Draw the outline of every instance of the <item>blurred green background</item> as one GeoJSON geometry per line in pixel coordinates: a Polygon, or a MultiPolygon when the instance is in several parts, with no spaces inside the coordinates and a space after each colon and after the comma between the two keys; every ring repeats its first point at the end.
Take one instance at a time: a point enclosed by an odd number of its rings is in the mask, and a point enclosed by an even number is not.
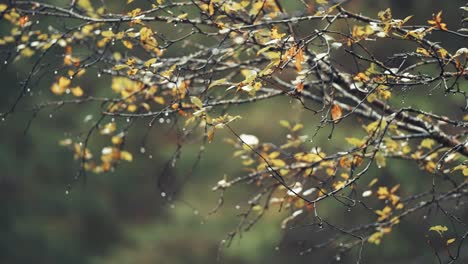
{"type": "MultiPolygon", "coordinates": [[[[89,174],[86,181],[75,183],[70,194],[65,194],[66,186],[79,168],[71,153],[58,145],[58,141],[87,128],[82,120],[98,108],[72,107],[42,110],[34,119],[28,131],[23,133],[32,113],[20,110],[0,124],[0,263],[89,263],[96,264],[119,263],[214,263],[218,257],[225,263],[330,263],[333,252],[325,250],[302,256],[298,253],[306,247],[306,240],[321,237],[318,232],[304,229],[284,231],[279,228],[285,213],[273,210],[240,239],[236,238],[230,247],[219,251],[220,242],[240,222],[239,213],[246,208],[247,198],[256,193],[252,186],[239,186],[226,193],[225,203],[216,214],[208,214],[218,203],[218,194],[210,190],[224,176],[235,177],[243,174],[240,162],[232,157],[233,149],[221,139],[232,136],[224,132],[217,134],[214,143],[208,145],[199,165],[181,190],[175,197],[162,197],[158,182],[166,160],[170,158],[176,148],[175,138],[170,131],[171,124],[159,125],[149,132],[144,153],[140,152],[141,138],[148,125],[143,120],[131,129],[135,134],[129,149],[135,154],[135,162],[122,164],[116,172],[99,175],[89,174]]],[[[423,236],[428,226],[415,224],[411,226],[400,225],[385,239],[382,246],[367,245],[365,249],[366,263],[431,263],[434,258],[423,236]]],[[[285,97],[232,110],[241,114],[249,113],[249,117],[236,122],[233,126],[242,133],[255,134],[263,141],[277,141],[286,135],[278,131],[278,120],[283,119],[294,121],[304,120],[305,114],[285,97]]],[[[345,8],[374,16],[378,11],[390,7],[395,17],[415,15],[413,23],[423,23],[439,10],[444,10],[444,19],[448,25],[459,25],[462,1],[424,1],[410,0],[376,1],[352,0],[345,8]]],[[[30,62],[24,61],[0,69],[1,82],[0,112],[6,111],[18,94],[19,84],[30,69],[30,62]]],[[[165,184],[170,187],[188,175],[200,147],[200,143],[188,143],[182,150],[182,155],[175,167],[165,171],[165,184]]],[[[378,171],[391,182],[395,179],[405,185],[405,193],[415,190],[426,190],[420,181],[410,178],[397,176],[423,174],[414,165],[402,162],[378,171]]],[[[438,113],[448,113],[460,117],[461,111],[440,106],[434,96],[429,97],[427,91],[415,90],[395,95],[398,99],[438,113]]],[[[343,208],[330,202],[325,214],[330,218],[342,222],[358,223],[359,217],[343,217],[343,208]],[[334,210],[334,205],[341,210],[334,210]]],[[[456,39],[445,39],[446,45],[452,52],[466,44],[456,39]]],[[[94,79],[90,85],[108,87],[108,78],[94,79]]],[[[281,1],[287,9],[294,9],[299,1],[281,1]]],[[[34,96],[25,99],[25,107],[41,100],[34,96]]],[[[50,82],[40,82],[35,90],[47,90],[50,82]]],[[[306,123],[306,132],[312,132],[315,125],[306,123]]],[[[343,130],[333,136],[338,139],[345,134],[343,130]]],[[[376,46],[376,51],[390,49],[385,46],[376,46]]],[[[0,36],[5,33],[6,27],[1,27],[0,36]]],[[[448,99],[459,104],[459,98],[448,99]]],[[[417,222],[421,215],[416,215],[413,220],[417,222]]],[[[326,142],[332,149],[334,142],[326,142]]],[[[344,262],[353,260],[344,257],[344,262]]],[[[326,131],[319,139],[327,136],[326,131]]]]}

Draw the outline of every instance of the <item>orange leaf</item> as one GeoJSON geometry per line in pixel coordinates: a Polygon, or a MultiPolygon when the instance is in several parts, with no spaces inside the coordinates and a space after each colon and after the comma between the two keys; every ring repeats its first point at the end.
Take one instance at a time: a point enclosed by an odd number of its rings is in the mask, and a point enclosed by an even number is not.
{"type": "Polygon", "coordinates": [[[332,107],[331,112],[331,117],[333,121],[334,119],[334,121],[341,118],[342,116],[342,109],[337,105],[335,103],[332,107]]]}
{"type": "Polygon", "coordinates": [[[302,69],[302,64],[304,61],[304,57],[302,48],[300,48],[297,53],[296,55],[296,59],[295,66],[297,70],[297,71],[301,71],[302,69]]]}

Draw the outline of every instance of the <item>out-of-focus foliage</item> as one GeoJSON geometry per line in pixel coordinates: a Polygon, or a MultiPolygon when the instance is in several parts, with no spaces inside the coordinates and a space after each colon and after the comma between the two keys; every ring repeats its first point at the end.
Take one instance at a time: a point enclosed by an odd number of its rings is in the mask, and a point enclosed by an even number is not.
{"type": "Polygon", "coordinates": [[[270,0],[124,1],[120,3],[84,0],[70,1],[12,1],[0,4],[0,59],[5,62],[0,69],[5,85],[1,103],[1,163],[4,170],[0,185],[3,214],[0,261],[8,263],[205,263],[220,259],[228,263],[326,261],[369,262],[419,261],[462,262],[466,259],[468,171],[467,122],[467,6],[442,3],[427,7],[416,1],[393,1],[389,7],[372,1],[284,1],[270,0]]]}

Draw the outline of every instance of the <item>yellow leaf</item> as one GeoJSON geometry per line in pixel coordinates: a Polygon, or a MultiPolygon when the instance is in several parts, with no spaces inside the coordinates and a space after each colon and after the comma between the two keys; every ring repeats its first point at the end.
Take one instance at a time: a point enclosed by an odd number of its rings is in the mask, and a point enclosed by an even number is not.
{"type": "Polygon", "coordinates": [[[209,4],[208,11],[209,9],[209,15],[211,16],[213,15],[215,11],[214,9],[214,5],[213,0],[211,0],[209,4]]]}
{"type": "Polygon", "coordinates": [[[120,159],[122,160],[129,161],[129,162],[133,161],[133,156],[130,152],[126,151],[121,151],[120,154],[120,159]]]}
{"type": "Polygon", "coordinates": [[[449,229],[445,226],[439,225],[434,226],[430,227],[429,231],[434,231],[438,233],[439,233],[440,236],[443,236],[441,235],[449,229]]]}
{"type": "Polygon", "coordinates": [[[197,97],[195,96],[191,96],[190,99],[192,103],[200,109],[203,108],[203,104],[201,100],[197,97]]]}
{"type": "Polygon", "coordinates": [[[116,130],[116,124],[114,122],[110,122],[112,123],[109,123],[105,125],[104,126],[100,131],[101,134],[106,135],[110,134],[116,130]]]}
{"type": "Polygon", "coordinates": [[[454,238],[450,238],[452,239],[448,239],[446,243],[448,245],[453,243],[453,241],[454,243],[456,239],[454,238]]]}
{"type": "Polygon", "coordinates": [[[111,38],[115,36],[115,35],[112,31],[108,30],[109,31],[104,31],[100,34],[104,37],[111,38]]]}
{"type": "Polygon", "coordinates": [[[376,163],[379,168],[381,167],[385,167],[386,165],[386,160],[384,156],[383,156],[380,152],[375,155],[375,157],[376,163]]]}
{"type": "Polygon", "coordinates": [[[163,97],[159,96],[156,96],[152,99],[157,103],[163,105],[165,104],[165,99],[163,97]]]}
{"type": "Polygon", "coordinates": [[[153,58],[148,60],[144,63],[145,68],[146,67],[150,67],[152,64],[156,63],[157,59],[158,58],[153,58]]]}
{"type": "Polygon", "coordinates": [[[356,147],[360,147],[366,142],[362,139],[354,138],[353,138],[348,137],[344,139],[348,142],[348,144],[352,145],[356,147]]]}
{"type": "Polygon", "coordinates": [[[224,84],[226,81],[226,79],[225,78],[221,78],[223,79],[216,80],[212,82],[211,83],[208,87],[208,89],[212,88],[212,87],[224,84]]]}
{"type": "Polygon", "coordinates": [[[431,149],[432,149],[432,148],[435,143],[436,142],[432,139],[425,139],[421,142],[420,146],[424,148],[431,149]]]}
{"type": "Polygon", "coordinates": [[[279,123],[281,126],[288,128],[290,127],[290,123],[286,120],[280,120],[279,123]]]}
{"type": "Polygon", "coordinates": [[[123,39],[122,43],[125,47],[129,49],[133,49],[133,45],[130,41],[124,40],[123,39]]]}
{"type": "Polygon", "coordinates": [[[130,67],[129,66],[125,64],[118,64],[120,65],[116,65],[111,69],[116,71],[126,68],[130,67]]]}
{"type": "Polygon", "coordinates": [[[213,141],[214,137],[214,131],[215,129],[213,128],[211,129],[207,132],[207,134],[208,142],[211,143],[213,141]]]}
{"type": "Polygon", "coordinates": [[[114,145],[120,145],[123,141],[123,135],[119,134],[120,135],[113,136],[111,140],[114,145]]]}
{"type": "Polygon", "coordinates": [[[462,172],[464,176],[468,176],[468,167],[465,167],[462,172]]]}
{"type": "Polygon", "coordinates": [[[81,97],[84,93],[81,87],[77,86],[78,87],[71,88],[71,91],[73,95],[77,97],[81,97]]]}
{"type": "Polygon", "coordinates": [[[177,18],[179,19],[183,19],[187,18],[188,14],[189,13],[183,13],[185,14],[178,15],[177,18]]]}
{"type": "Polygon", "coordinates": [[[4,4],[0,4],[0,12],[1,12],[5,11],[8,7],[8,6],[4,4]]]}
{"type": "Polygon", "coordinates": [[[295,132],[303,128],[305,126],[302,124],[296,124],[292,129],[293,132],[295,132]]]}

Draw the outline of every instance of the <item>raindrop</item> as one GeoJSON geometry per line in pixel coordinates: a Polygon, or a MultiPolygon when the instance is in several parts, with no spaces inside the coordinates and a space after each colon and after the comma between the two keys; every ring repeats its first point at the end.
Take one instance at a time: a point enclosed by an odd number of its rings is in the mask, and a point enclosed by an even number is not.
{"type": "Polygon", "coordinates": [[[166,193],[165,192],[161,192],[161,197],[166,197],[166,193]]]}
{"type": "Polygon", "coordinates": [[[69,190],[66,190],[65,193],[67,195],[69,195],[69,190]]]}
{"type": "Polygon", "coordinates": [[[150,160],[151,159],[154,157],[151,155],[148,156],[150,160]]]}
{"type": "Polygon", "coordinates": [[[199,213],[199,211],[197,210],[195,210],[193,211],[194,215],[198,215],[199,213]]]}
{"type": "Polygon", "coordinates": [[[167,118],[169,119],[166,119],[166,123],[169,124],[171,123],[171,119],[167,118]]]}
{"type": "Polygon", "coordinates": [[[111,118],[111,122],[115,122],[115,118],[111,118]]]}
{"type": "Polygon", "coordinates": [[[31,89],[29,88],[27,88],[26,92],[29,93],[31,92],[31,89]]]}
{"type": "Polygon", "coordinates": [[[351,212],[351,208],[348,207],[347,210],[347,212],[351,212]]]}
{"type": "Polygon", "coordinates": [[[159,120],[159,123],[164,123],[164,118],[159,118],[158,122],[159,120]]]}
{"type": "Polygon", "coordinates": [[[70,76],[69,79],[72,80],[73,78],[73,76],[70,76]]]}
{"type": "Polygon", "coordinates": [[[126,121],[127,123],[130,122],[130,118],[127,118],[126,121]]]}
{"type": "Polygon", "coordinates": [[[55,69],[54,74],[57,75],[58,73],[57,69],[56,71],[55,69]]]}
{"type": "Polygon", "coordinates": [[[423,219],[427,219],[427,215],[425,215],[424,214],[423,219]]]}
{"type": "Polygon", "coordinates": [[[49,118],[53,118],[53,115],[51,114],[50,113],[49,118]]]}
{"type": "Polygon", "coordinates": [[[8,62],[6,59],[4,62],[5,65],[9,63],[8,62]]]}
{"type": "Polygon", "coordinates": [[[299,255],[302,256],[304,255],[304,252],[299,252],[299,255]]]}
{"type": "Polygon", "coordinates": [[[338,255],[335,257],[336,261],[340,261],[341,260],[341,256],[339,255],[338,255]]]}
{"type": "Polygon", "coordinates": [[[277,245],[275,248],[276,251],[279,251],[279,247],[277,245]]]}
{"type": "Polygon", "coordinates": [[[140,153],[144,154],[146,151],[145,147],[141,147],[140,149],[140,153]]]}
{"type": "Polygon", "coordinates": [[[6,119],[7,118],[3,117],[1,119],[2,122],[6,121],[6,119]]]}
{"type": "Polygon", "coordinates": [[[101,73],[98,73],[97,76],[99,79],[101,77],[101,73]]]}
{"type": "Polygon", "coordinates": [[[241,208],[240,205],[236,205],[235,208],[237,210],[239,210],[241,208]]]}
{"type": "Polygon", "coordinates": [[[166,113],[164,114],[166,117],[170,115],[169,114],[168,112],[164,112],[166,113]]]}
{"type": "Polygon", "coordinates": [[[175,204],[171,204],[170,207],[172,209],[176,208],[175,207],[175,204]]]}

